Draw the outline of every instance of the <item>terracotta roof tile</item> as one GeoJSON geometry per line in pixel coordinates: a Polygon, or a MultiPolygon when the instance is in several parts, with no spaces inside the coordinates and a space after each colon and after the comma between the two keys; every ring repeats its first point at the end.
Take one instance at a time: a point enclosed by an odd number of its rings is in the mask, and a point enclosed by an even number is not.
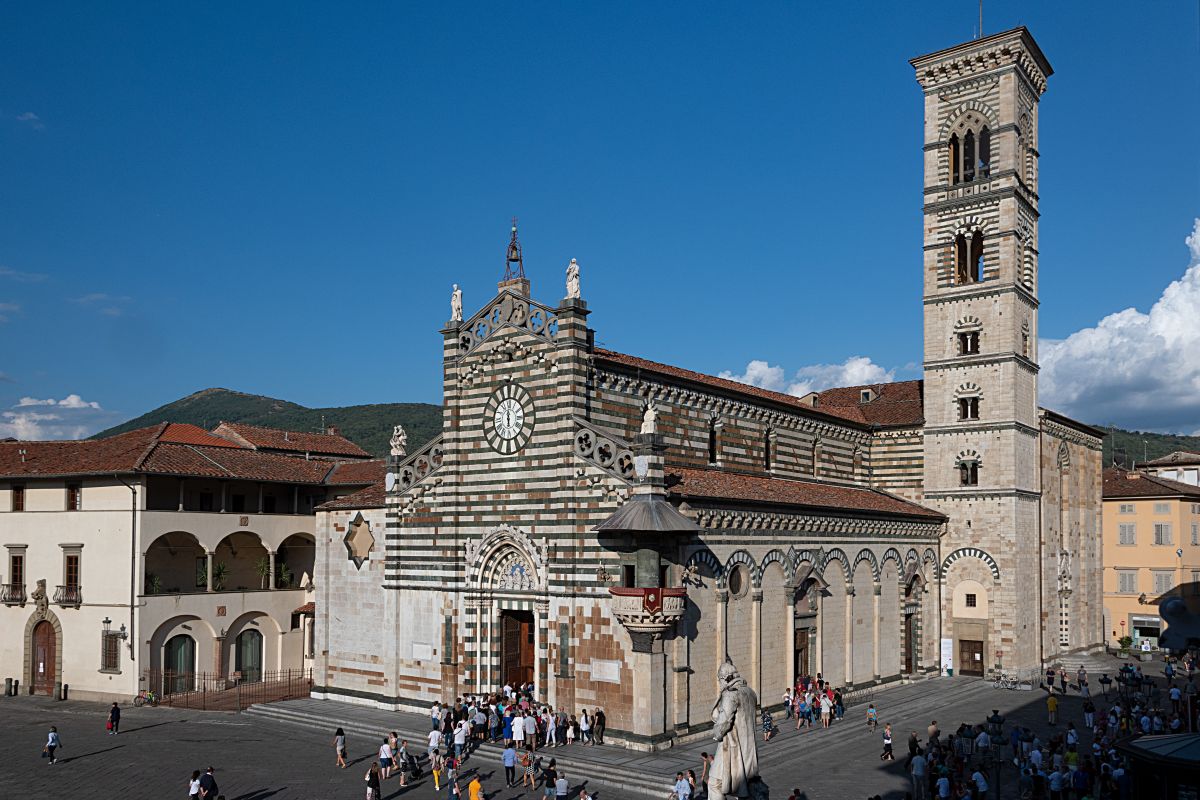
{"type": "Polygon", "coordinates": [[[373,460],[340,462],[336,465],[327,479],[327,483],[334,485],[346,485],[383,483],[385,474],[387,470],[387,463],[385,459],[371,459],[373,460]]]}
{"type": "Polygon", "coordinates": [[[158,441],[182,444],[190,444],[212,446],[212,447],[241,448],[243,445],[214,435],[198,426],[178,423],[168,423],[162,434],[158,437],[158,441]]]}
{"type": "Polygon", "coordinates": [[[924,424],[923,405],[923,380],[909,380],[856,386],[831,388],[817,393],[817,408],[829,411],[840,409],[855,414],[866,423],[884,426],[920,426],[924,424]],[[875,398],[864,403],[861,399],[863,390],[871,390],[875,398]]]}
{"type": "Polygon", "coordinates": [[[739,502],[775,506],[795,506],[839,512],[924,518],[934,522],[946,519],[941,513],[879,490],[811,481],[764,477],[715,469],[668,467],[668,484],[670,493],[687,499],[739,502]]]}
{"type": "Polygon", "coordinates": [[[310,601],[296,608],[292,613],[295,614],[315,614],[315,601],[310,601]]]}
{"type": "Polygon", "coordinates": [[[593,352],[596,359],[638,370],[652,372],[736,393],[790,406],[801,413],[822,417],[832,417],[861,424],[863,420],[860,415],[849,409],[837,408],[813,408],[794,396],[761,388],[729,379],[709,375],[597,347],[593,352]]]}
{"type": "Polygon", "coordinates": [[[336,510],[353,509],[382,508],[386,506],[386,494],[384,485],[380,483],[369,486],[351,494],[327,502],[317,506],[317,510],[336,510]]]}
{"type": "Polygon", "coordinates": [[[97,440],[0,442],[0,476],[52,476],[126,473],[134,471],[149,447],[153,447],[165,424],[160,424],[97,440]]]}
{"type": "Polygon", "coordinates": [[[165,443],[159,443],[141,466],[141,471],[154,474],[169,474],[308,484],[322,484],[331,470],[329,461],[303,459],[295,456],[224,447],[210,447],[165,443]]]}
{"type": "Polygon", "coordinates": [[[1185,497],[1200,498],[1200,487],[1152,475],[1148,473],[1112,468],[1103,471],[1103,499],[1150,497],[1185,497]]]}
{"type": "Polygon", "coordinates": [[[302,454],[307,453],[319,455],[361,457],[369,457],[369,453],[341,435],[324,433],[307,433],[222,421],[212,432],[216,435],[261,450],[272,450],[302,454]]]}

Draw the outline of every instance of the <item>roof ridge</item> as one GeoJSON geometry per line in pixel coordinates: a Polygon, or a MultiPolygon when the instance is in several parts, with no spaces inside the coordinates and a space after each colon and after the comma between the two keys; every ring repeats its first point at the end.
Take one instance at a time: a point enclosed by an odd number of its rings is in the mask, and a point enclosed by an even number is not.
{"type": "Polygon", "coordinates": [[[159,439],[166,429],[171,423],[163,421],[159,424],[148,445],[134,462],[132,468],[135,472],[140,469],[146,460],[159,443],[159,439]]]}
{"type": "Polygon", "coordinates": [[[191,450],[201,457],[229,475],[235,475],[234,471],[197,449],[197,446],[189,444],[182,444],[182,446],[191,450]]]}

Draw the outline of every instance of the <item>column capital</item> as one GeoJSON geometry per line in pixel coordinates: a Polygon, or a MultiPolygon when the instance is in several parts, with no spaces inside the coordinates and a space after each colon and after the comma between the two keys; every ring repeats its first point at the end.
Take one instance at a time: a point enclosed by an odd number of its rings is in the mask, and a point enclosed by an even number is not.
{"type": "Polygon", "coordinates": [[[751,590],[751,596],[752,602],[757,603],[762,603],[764,595],[763,589],[759,588],[751,590]]]}
{"type": "Polygon", "coordinates": [[[729,591],[726,589],[718,589],[716,592],[716,598],[718,603],[723,604],[727,604],[729,599],[729,591]]]}

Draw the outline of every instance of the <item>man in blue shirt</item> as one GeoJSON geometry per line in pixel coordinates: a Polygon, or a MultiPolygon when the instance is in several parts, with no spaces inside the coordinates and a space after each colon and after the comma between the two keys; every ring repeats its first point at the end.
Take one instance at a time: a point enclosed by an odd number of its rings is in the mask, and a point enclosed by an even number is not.
{"type": "Polygon", "coordinates": [[[674,789],[675,794],[678,800],[690,800],[691,796],[691,785],[684,776],[682,772],[678,772],[676,778],[674,789]]]}
{"type": "Polygon", "coordinates": [[[517,755],[515,750],[510,741],[502,753],[502,762],[505,770],[506,784],[509,788],[515,786],[515,768],[517,755]]]}

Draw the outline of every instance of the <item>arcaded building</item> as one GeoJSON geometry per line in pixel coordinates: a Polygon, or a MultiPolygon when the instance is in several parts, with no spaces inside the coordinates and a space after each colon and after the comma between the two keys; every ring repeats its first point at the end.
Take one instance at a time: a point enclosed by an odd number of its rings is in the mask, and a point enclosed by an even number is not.
{"type": "Polygon", "coordinates": [[[798,398],[597,347],[576,272],[569,270],[564,299],[547,304],[533,298],[514,231],[498,293],[465,318],[456,294],[452,319],[441,331],[445,421],[441,435],[413,453],[398,447],[384,487],[370,487],[318,509],[316,696],[411,709],[512,681],[532,680],[545,701],[574,710],[604,706],[611,739],[650,749],[710,727],[717,665],[728,655],[769,705],[799,676],[820,674],[841,687],[864,687],[953,666],[965,674],[1037,665],[1102,643],[1099,571],[1100,433],[1037,404],[1037,104],[1051,68],[1023,27],[914,60],[925,95],[925,252],[922,260],[925,308],[925,380],[836,389],[798,398]]]}

